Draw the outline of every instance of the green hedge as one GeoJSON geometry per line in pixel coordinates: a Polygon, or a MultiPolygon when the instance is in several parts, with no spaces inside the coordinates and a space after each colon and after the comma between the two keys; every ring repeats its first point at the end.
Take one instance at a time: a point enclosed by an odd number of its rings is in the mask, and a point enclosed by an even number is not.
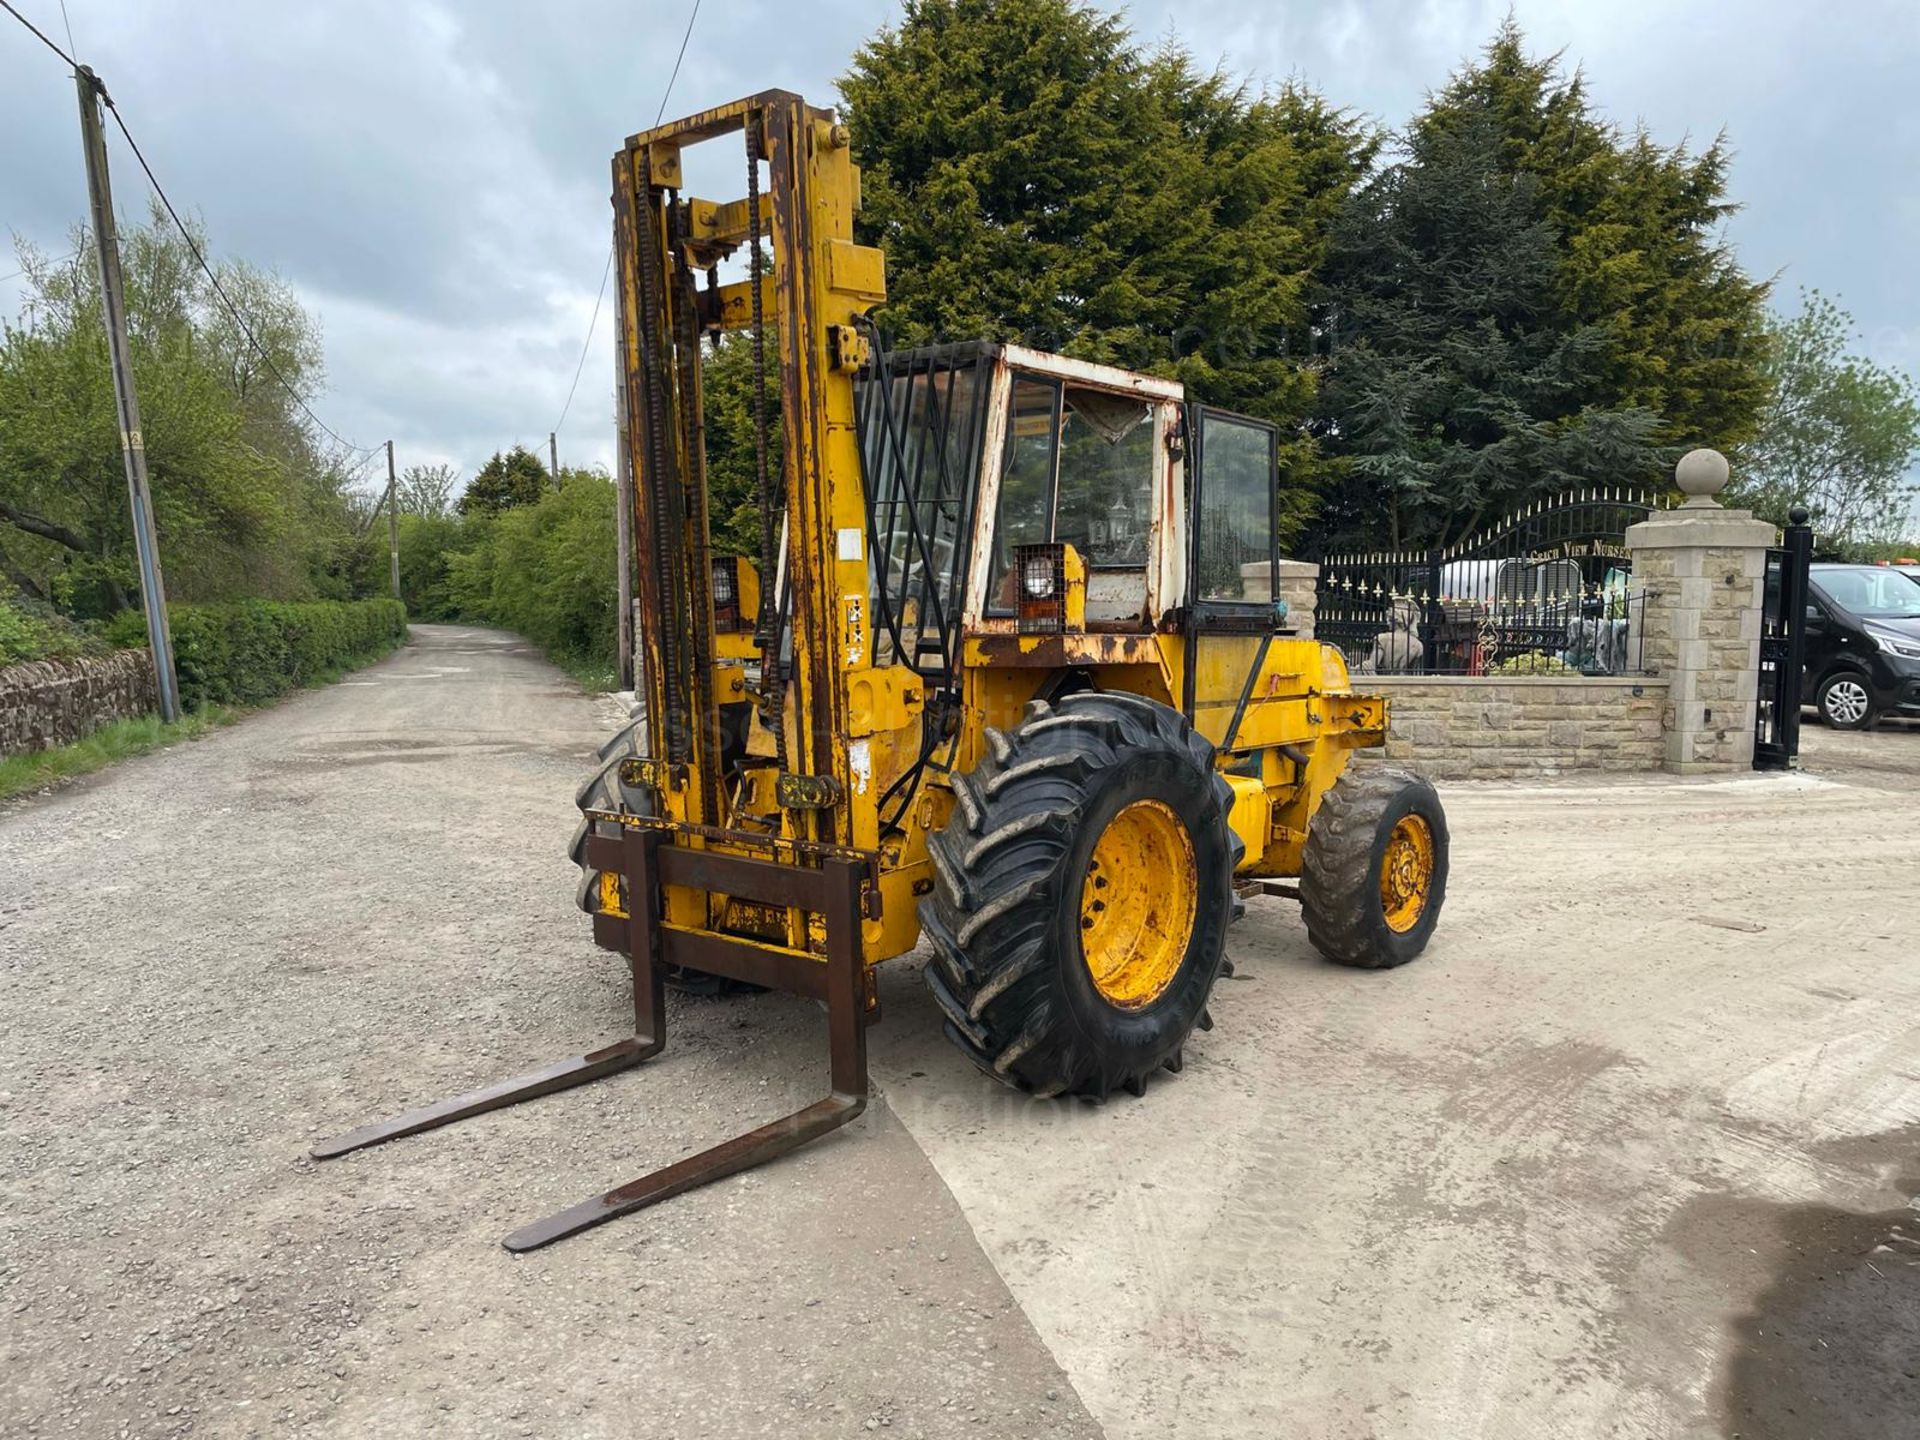
{"type": "MultiPolygon", "coordinates": [[[[398,600],[376,599],[351,602],[293,602],[251,601],[214,605],[169,605],[168,612],[182,705],[195,710],[210,704],[257,704],[384,655],[406,637],[406,609],[398,600]]],[[[144,621],[137,612],[118,616],[110,628],[110,637],[127,646],[145,643],[144,621]]]]}

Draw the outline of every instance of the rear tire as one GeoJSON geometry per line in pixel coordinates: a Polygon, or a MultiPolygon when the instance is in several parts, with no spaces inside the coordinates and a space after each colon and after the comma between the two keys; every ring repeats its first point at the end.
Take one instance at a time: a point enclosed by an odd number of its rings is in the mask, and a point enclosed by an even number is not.
{"type": "Polygon", "coordinates": [[[1356,968],[1394,968],[1416,958],[1426,947],[1443,906],[1448,876],[1450,839],[1444,809],[1429,780],[1392,769],[1348,770],[1324,797],[1310,824],[1303,857],[1300,887],[1303,916],[1311,942],[1330,961],[1356,968]]]}
{"type": "Polygon", "coordinates": [[[975,771],[954,778],[957,808],[946,830],[929,838],[937,885],[920,906],[922,927],[934,954],[925,972],[950,1038],[984,1073],[1043,1097],[1071,1093],[1103,1098],[1116,1086],[1141,1094],[1153,1072],[1182,1068],[1184,1044],[1196,1023],[1211,1028],[1205,1009],[1224,962],[1224,940],[1235,902],[1231,877],[1244,848],[1226,823],[1232,792],[1214,770],[1214,750],[1177,712],[1140,696],[1085,691],[1063,697],[1057,707],[1036,700],[1010,734],[988,729],[990,755],[975,771]]]}

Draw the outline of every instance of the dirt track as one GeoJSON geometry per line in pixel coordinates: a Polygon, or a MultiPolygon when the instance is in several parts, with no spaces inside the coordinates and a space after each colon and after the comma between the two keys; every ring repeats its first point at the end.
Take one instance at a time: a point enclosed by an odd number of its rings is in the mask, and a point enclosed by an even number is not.
{"type": "Polygon", "coordinates": [[[784,1162],[524,1259],[497,1248],[505,1229],[812,1095],[819,1017],[783,997],[676,1006],[670,1057],[637,1073],[322,1167],[302,1158],[313,1137],[618,1034],[625,990],[571,908],[570,793],[604,717],[505,636],[420,626],[416,646],[353,681],[0,817],[0,1135],[0,1409],[8,1434],[848,1434],[1175,1437],[1906,1436],[1920,1384],[1899,1362],[1920,1345],[1920,978],[1912,962],[1920,926],[1920,730],[1809,739],[1806,776],[1721,783],[1451,787],[1456,879],[1440,940],[1407,971],[1361,976],[1315,962],[1291,910],[1263,903],[1232,934],[1239,970],[1180,1076],[1107,1108],[1024,1104],[985,1083],[943,1044],[912,964],[888,968],[874,1063],[886,1099],[859,1129],[784,1162]]]}

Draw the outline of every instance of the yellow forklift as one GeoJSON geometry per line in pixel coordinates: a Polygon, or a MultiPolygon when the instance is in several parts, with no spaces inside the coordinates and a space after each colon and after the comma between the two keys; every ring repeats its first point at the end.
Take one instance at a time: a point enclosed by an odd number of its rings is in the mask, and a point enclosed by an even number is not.
{"type": "Polygon", "coordinates": [[[1338,964],[1379,969],[1412,960],[1428,943],[1446,892],[1449,836],[1439,799],[1426,781],[1379,766],[1348,769],[1351,751],[1385,742],[1386,701],[1354,692],[1339,651],[1289,631],[1276,591],[1276,433],[1271,425],[1190,402],[1178,382],[999,343],[890,350],[868,312],[886,299],[883,255],[853,238],[860,186],[845,125],[791,93],[771,91],[633,136],[613,161],[621,358],[628,430],[642,704],[581,789],[573,853],[597,943],[630,959],[636,1034],[601,1050],[349,1133],[312,1151],[324,1159],[607,1075],[663,1048],[666,984],[763,986],[825,1002],[831,1090],[811,1106],[512,1233],[507,1247],[526,1250],[756,1164],[842,1126],[867,1103],[865,1028],[879,1014],[873,966],[926,945],[925,976],[948,1036],[986,1076],[1040,1096],[1142,1093],[1155,1073],[1176,1071],[1227,962],[1225,932],[1252,892],[1297,896],[1314,946],[1338,964]],[[757,558],[716,555],[710,538],[701,401],[702,342],[732,330],[750,347],[762,526],[757,558]],[[722,204],[688,194],[682,166],[695,146],[736,149],[747,194],[722,204]]]}

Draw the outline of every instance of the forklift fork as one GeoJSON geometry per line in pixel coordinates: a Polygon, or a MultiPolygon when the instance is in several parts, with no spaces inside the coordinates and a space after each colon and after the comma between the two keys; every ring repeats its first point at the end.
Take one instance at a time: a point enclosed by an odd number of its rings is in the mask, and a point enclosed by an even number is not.
{"type": "Polygon", "coordinates": [[[533,1250],[660,1201],[763,1163],[841,1127],[863,1113],[869,1093],[865,1030],[871,1006],[861,944],[861,885],[866,866],[855,858],[827,857],[816,871],[671,846],[660,829],[631,826],[619,837],[590,837],[591,861],[626,877],[629,917],[595,916],[596,940],[628,952],[633,983],[635,1035],[609,1046],[354,1130],[311,1148],[313,1159],[324,1160],[586,1083],[637,1065],[662,1051],[665,1043],[664,963],[682,963],[826,1000],[829,1026],[830,1092],[825,1099],[516,1230],[502,1241],[510,1251],[533,1250]],[[660,885],[667,879],[711,883],[713,889],[744,898],[799,904],[825,918],[827,952],[825,964],[744,942],[667,929],[658,916],[660,885]]]}

